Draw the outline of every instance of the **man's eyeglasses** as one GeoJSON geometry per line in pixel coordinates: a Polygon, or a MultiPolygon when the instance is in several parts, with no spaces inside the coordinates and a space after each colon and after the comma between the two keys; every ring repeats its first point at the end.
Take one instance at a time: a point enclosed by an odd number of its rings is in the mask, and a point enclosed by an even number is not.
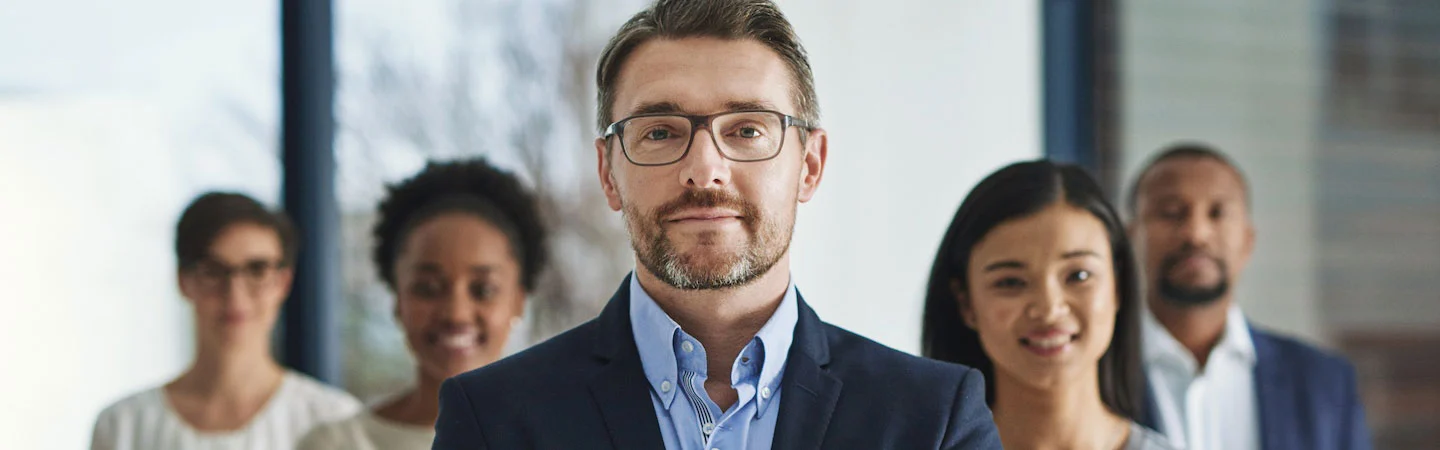
{"type": "Polygon", "coordinates": [[[199,280],[201,288],[213,292],[228,290],[232,281],[238,276],[240,282],[245,289],[252,293],[260,291],[268,287],[274,282],[276,273],[287,266],[283,261],[256,260],[248,261],[238,266],[230,266],[215,260],[206,260],[194,264],[189,271],[199,280]]]}
{"type": "Polygon", "coordinates": [[[623,153],[631,163],[641,166],[661,166],[675,163],[684,158],[692,146],[696,130],[702,126],[710,130],[711,139],[723,157],[738,162],[764,161],[776,157],[783,147],[785,133],[791,125],[810,130],[809,122],[772,110],[742,110],[724,112],[710,115],[646,114],[629,117],[608,125],[602,137],[608,140],[611,136],[618,136],[623,153]]]}

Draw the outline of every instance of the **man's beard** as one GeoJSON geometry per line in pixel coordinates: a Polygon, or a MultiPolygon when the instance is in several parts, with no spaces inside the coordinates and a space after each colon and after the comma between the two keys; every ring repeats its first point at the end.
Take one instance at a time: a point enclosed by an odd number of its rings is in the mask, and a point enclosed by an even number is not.
{"type": "Polygon", "coordinates": [[[1219,279],[1213,286],[1182,286],[1172,281],[1169,275],[1180,262],[1200,252],[1193,250],[1188,250],[1169,255],[1162,261],[1160,276],[1158,282],[1158,292],[1162,298],[1175,305],[1190,307],[1204,306],[1214,303],[1227,294],[1230,286],[1227,273],[1227,265],[1223,259],[1207,255],[1200,255],[1216,263],[1219,279]]]}
{"type": "MultiPolygon", "coordinates": [[[[654,209],[650,214],[643,214],[632,205],[626,205],[623,210],[632,244],[640,263],[663,282],[675,288],[685,290],[712,290],[732,288],[746,285],[773,268],[788,248],[793,230],[793,209],[791,223],[781,224],[763,215],[758,207],[733,193],[715,190],[688,189],[674,200],[654,209]],[[739,213],[741,223],[747,234],[744,246],[737,252],[714,255],[714,258],[680,253],[665,231],[665,217],[690,208],[729,208],[739,213]]],[[[704,232],[698,238],[703,245],[725,246],[717,232],[704,232]]]]}

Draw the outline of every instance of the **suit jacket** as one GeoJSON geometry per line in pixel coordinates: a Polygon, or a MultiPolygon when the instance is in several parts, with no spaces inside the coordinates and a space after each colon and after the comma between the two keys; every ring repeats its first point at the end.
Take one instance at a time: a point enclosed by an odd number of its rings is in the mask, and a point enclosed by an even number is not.
{"type": "MultiPolygon", "coordinates": [[[[612,449],[635,450],[663,448],[659,425],[629,322],[629,284],[627,278],[598,318],[520,353],[443,382],[433,449],[612,449]]],[[[794,338],[783,375],[780,408],[773,444],[775,449],[1001,449],[993,418],[985,402],[983,375],[969,367],[918,358],[892,349],[821,321],[801,296],[794,338]]]]}
{"type": "MultiPolygon", "coordinates": [[[[1258,409],[1261,449],[1267,450],[1371,450],[1371,439],[1357,391],[1355,370],[1344,358],[1326,353],[1296,340],[1261,330],[1249,324],[1256,352],[1254,379],[1258,409]]],[[[1142,424],[1155,429],[1158,421],[1154,415],[1157,410],[1153,389],[1147,389],[1148,408],[1142,424]]]]}

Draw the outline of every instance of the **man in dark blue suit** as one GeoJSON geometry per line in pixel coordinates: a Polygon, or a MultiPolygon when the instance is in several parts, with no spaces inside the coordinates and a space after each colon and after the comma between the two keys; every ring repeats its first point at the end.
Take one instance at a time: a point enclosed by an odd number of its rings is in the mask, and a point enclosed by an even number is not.
{"type": "Polygon", "coordinates": [[[1172,442],[1193,450],[1343,450],[1370,449],[1370,437],[1357,391],[1354,369],[1346,360],[1286,337],[1259,329],[1247,321],[1234,299],[1232,285],[1248,261],[1256,234],[1250,218],[1248,186],[1242,173],[1224,154],[1201,144],[1179,144],[1159,154],[1141,171],[1131,191],[1132,238],[1147,275],[1148,314],[1142,314],[1142,354],[1151,397],[1145,424],[1166,434],[1172,442]]]}
{"type": "Polygon", "coordinates": [[[790,24],[769,0],[661,0],[626,22],[602,53],[597,72],[600,137],[595,140],[599,179],[610,208],[622,212],[636,256],[636,267],[596,319],[519,354],[446,381],[441,390],[435,449],[643,449],[1000,448],[978,370],[909,356],[821,321],[791,281],[789,245],[798,204],[810,200],[820,184],[827,155],[827,133],[820,128],[811,68],[790,24]]]}

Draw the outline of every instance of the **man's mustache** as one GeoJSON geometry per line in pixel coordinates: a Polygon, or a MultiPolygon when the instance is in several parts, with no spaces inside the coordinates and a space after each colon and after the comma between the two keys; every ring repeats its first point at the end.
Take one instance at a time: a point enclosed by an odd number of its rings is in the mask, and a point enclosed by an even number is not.
{"type": "Polygon", "coordinates": [[[656,222],[663,224],[665,218],[688,209],[699,208],[726,208],[735,210],[741,214],[741,221],[748,226],[759,219],[758,207],[742,198],[738,194],[727,191],[707,189],[688,189],[675,199],[656,208],[654,215],[656,222]]]}
{"type": "Polygon", "coordinates": [[[1197,249],[1187,249],[1167,255],[1162,261],[1162,272],[1167,273],[1171,271],[1183,261],[1192,257],[1200,256],[1213,262],[1223,270],[1226,266],[1224,259],[1204,251],[1197,249]]]}

